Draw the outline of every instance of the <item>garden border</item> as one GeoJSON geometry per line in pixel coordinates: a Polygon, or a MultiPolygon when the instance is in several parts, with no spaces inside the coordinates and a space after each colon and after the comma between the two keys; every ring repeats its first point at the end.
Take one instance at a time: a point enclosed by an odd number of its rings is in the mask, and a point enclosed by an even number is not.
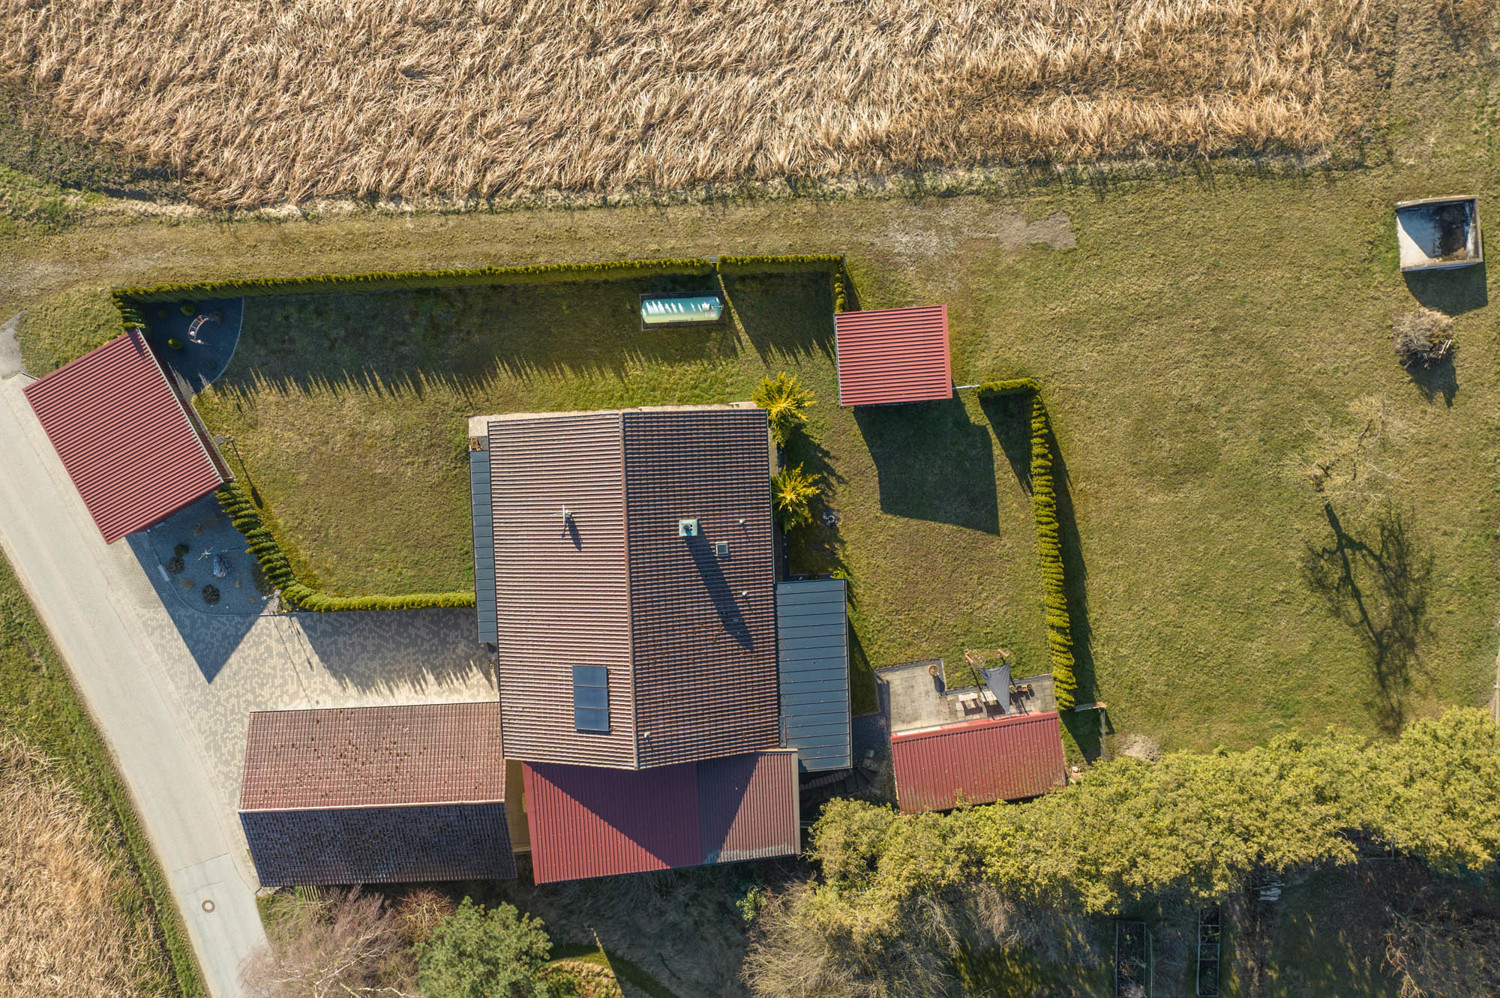
{"type": "Polygon", "coordinates": [[[1062,554],[1061,528],[1058,516],[1055,483],[1052,470],[1055,458],[1051,445],[1053,436],[1039,381],[1033,378],[1017,378],[983,383],[975,387],[980,399],[1030,393],[1031,399],[1030,429],[1031,433],[1030,478],[1037,537],[1049,655],[1059,711],[1071,711],[1075,705],[1077,687],[1071,617],[1066,592],[1067,582],[1062,554]]]}
{"type": "MultiPolygon", "coordinates": [[[[727,301],[733,301],[722,286],[723,274],[830,273],[836,313],[845,310],[848,281],[844,253],[621,260],[574,264],[531,265],[336,275],[332,274],[157,284],[112,289],[112,299],[125,330],[148,327],[141,305],[149,303],[231,295],[394,290],[508,284],[576,283],[626,280],[656,275],[717,277],[727,301]]],[[[219,503],[246,539],[248,552],[255,555],[268,582],[281,591],[281,601],[299,609],[318,612],[476,606],[476,592],[423,593],[394,596],[338,596],[311,588],[298,577],[281,543],[266,522],[266,514],[237,481],[230,481],[218,490],[219,503]]]]}

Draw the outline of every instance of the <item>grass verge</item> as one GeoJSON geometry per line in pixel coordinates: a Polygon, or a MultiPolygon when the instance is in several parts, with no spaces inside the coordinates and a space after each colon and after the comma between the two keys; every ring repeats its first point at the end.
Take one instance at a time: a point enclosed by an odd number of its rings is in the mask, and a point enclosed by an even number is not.
{"type": "Polygon", "coordinates": [[[59,761],[67,783],[79,794],[90,812],[92,825],[123,886],[114,900],[133,926],[148,925],[159,947],[160,959],[138,969],[141,995],[169,994],[187,998],[208,998],[186,933],[165,880],[136,817],[127,792],[104,745],[71,685],[70,679],[10,565],[0,557],[0,725],[45,755],[59,761]]]}

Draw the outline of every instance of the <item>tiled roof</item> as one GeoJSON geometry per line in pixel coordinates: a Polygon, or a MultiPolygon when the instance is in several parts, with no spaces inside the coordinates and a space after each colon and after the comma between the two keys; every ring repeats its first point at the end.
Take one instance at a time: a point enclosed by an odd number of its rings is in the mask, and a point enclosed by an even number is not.
{"type": "Polygon", "coordinates": [[[500,716],[495,702],[294,710],[251,713],[239,807],[246,811],[448,803],[496,802],[505,800],[505,769],[502,757],[500,716]]]}
{"type": "Polygon", "coordinates": [[[224,478],[143,336],[132,330],[24,388],[24,392],[106,542],[111,542],[155,523],[223,484],[224,478]]]}
{"type": "Polygon", "coordinates": [[[765,412],[747,405],[490,417],[485,423],[490,465],[500,688],[507,755],[527,761],[627,768],[672,764],[766,748],[778,744],[769,442],[765,412]],[[572,668],[598,665],[608,669],[610,732],[576,732],[572,704],[572,668]],[[698,520],[698,537],[679,537],[679,520],[698,520]]]}
{"type": "Polygon", "coordinates": [[[395,883],[511,878],[516,874],[503,803],[241,812],[241,821],[262,886],[395,883]]]}
{"type": "Polygon", "coordinates": [[[779,744],[775,615],[775,565],[772,548],[769,445],[765,412],[750,408],[624,414],[625,491],[633,655],[640,765],[649,766],[743,753],[779,744]],[[681,518],[697,518],[700,536],[686,539],[677,535],[681,518]],[[728,555],[715,554],[719,543],[728,544],[728,555]]]}
{"type": "Polygon", "coordinates": [[[840,404],[846,406],[903,403],[947,399],[953,396],[947,306],[933,306],[883,310],[844,312],[835,315],[836,347],[840,404]]]}
{"type": "Polygon", "coordinates": [[[1039,796],[1065,783],[1065,764],[1058,713],[1049,712],[962,722],[931,729],[896,734],[890,739],[900,809],[907,813],[953,808],[961,800],[977,804],[1039,796]]]}
{"type": "Polygon", "coordinates": [[[776,750],[635,771],[531,763],[522,766],[535,881],[541,883],[797,854],[800,848],[798,780],[795,750],[776,750]]]}

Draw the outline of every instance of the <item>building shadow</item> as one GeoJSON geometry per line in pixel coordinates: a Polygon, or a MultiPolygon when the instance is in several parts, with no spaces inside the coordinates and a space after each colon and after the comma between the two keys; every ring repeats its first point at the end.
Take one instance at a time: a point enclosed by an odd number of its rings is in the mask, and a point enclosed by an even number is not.
{"type": "Polygon", "coordinates": [[[206,682],[211,684],[261,617],[259,613],[212,613],[196,609],[189,605],[179,587],[169,576],[164,579],[159,556],[145,531],[127,535],[126,541],[206,682]]]}
{"type": "Polygon", "coordinates": [[[955,396],[949,400],[893,406],[855,407],[855,419],[876,466],[882,512],[892,515],[956,525],[993,534],[999,534],[998,498],[990,429],[972,421],[961,399],[955,396]]]}
{"type": "Polygon", "coordinates": [[[1431,630],[1426,620],[1428,590],[1435,557],[1423,549],[1408,517],[1390,505],[1380,509],[1371,525],[1360,531],[1366,539],[1354,535],[1329,503],[1322,507],[1332,537],[1327,544],[1307,544],[1303,564],[1303,576],[1310,589],[1322,598],[1337,619],[1352,630],[1367,652],[1374,689],[1374,713],[1384,729],[1394,734],[1406,720],[1408,694],[1414,670],[1420,667],[1419,645],[1431,630]]]}
{"type": "Polygon", "coordinates": [[[688,551],[704,587],[726,633],[745,650],[753,649],[754,638],[713,547],[712,538],[694,537],[687,542],[688,551]]]}
{"type": "Polygon", "coordinates": [[[1476,265],[1457,269],[1402,272],[1409,291],[1424,307],[1453,316],[1485,307],[1488,303],[1487,282],[1487,264],[1482,262],[1476,265]]]}
{"type": "Polygon", "coordinates": [[[481,678],[493,685],[493,674],[486,654],[477,641],[475,611],[471,608],[433,608],[412,610],[303,612],[287,615],[296,626],[286,639],[286,654],[300,667],[318,668],[345,686],[361,692],[397,691],[407,693],[473,683],[481,678]]]}

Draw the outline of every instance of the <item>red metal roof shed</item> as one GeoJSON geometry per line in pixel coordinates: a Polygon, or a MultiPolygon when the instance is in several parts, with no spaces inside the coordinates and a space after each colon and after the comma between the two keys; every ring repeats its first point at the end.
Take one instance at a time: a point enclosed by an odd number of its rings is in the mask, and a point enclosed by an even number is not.
{"type": "Polygon", "coordinates": [[[885,310],[845,312],[835,314],[836,344],[840,405],[849,406],[904,403],[947,399],[953,397],[947,308],[943,305],[885,310]]]}
{"type": "Polygon", "coordinates": [[[910,813],[953,808],[962,799],[973,804],[1035,797],[1065,783],[1065,763],[1057,711],[962,722],[931,729],[893,734],[891,742],[900,811],[910,813]]]}
{"type": "Polygon", "coordinates": [[[24,388],[25,394],[107,544],[153,524],[218,487],[226,480],[154,354],[138,331],[130,331],[24,388]]]}
{"type": "Polygon", "coordinates": [[[793,750],[770,750],[725,758],[635,770],[624,770],[551,764],[522,764],[526,811],[536,884],[796,854],[800,848],[797,753],[793,750]]]}

